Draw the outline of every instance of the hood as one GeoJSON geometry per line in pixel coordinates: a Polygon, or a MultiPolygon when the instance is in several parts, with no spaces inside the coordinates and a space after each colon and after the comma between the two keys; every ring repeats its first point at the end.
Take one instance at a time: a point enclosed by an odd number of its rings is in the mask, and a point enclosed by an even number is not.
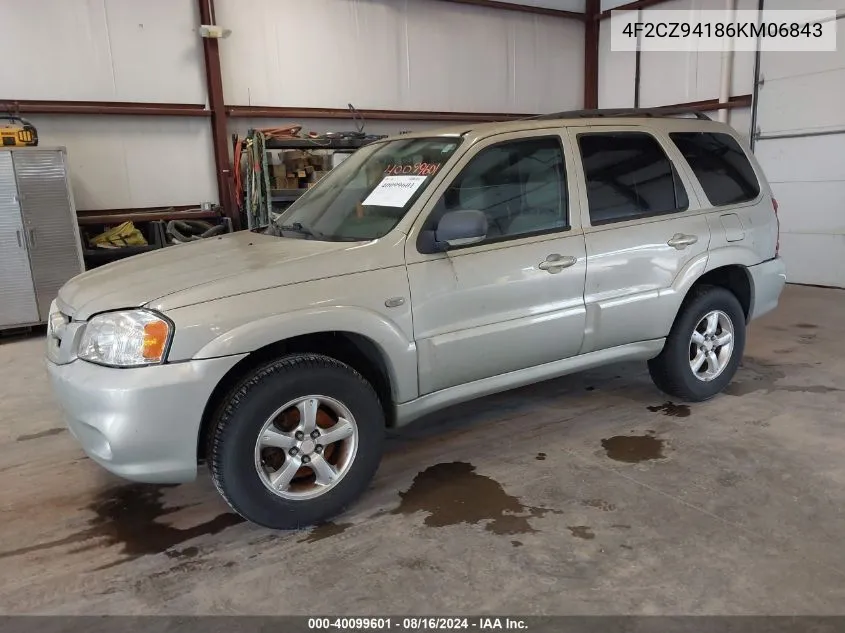
{"type": "Polygon", "coordinates": [[[344,273],[358,272],[372,265],[357,252],[374,243],[324,242],[311,240],[283,238],[244,231],[216,238],[167,247],[110,264],[79,275],[68,282],[59,292],[59,300],[72,310],[74,318],[81,320],[101,311],[141,306],[153,303],[162,308],[172,308],[256,290],[306,281],[344,273]]]}

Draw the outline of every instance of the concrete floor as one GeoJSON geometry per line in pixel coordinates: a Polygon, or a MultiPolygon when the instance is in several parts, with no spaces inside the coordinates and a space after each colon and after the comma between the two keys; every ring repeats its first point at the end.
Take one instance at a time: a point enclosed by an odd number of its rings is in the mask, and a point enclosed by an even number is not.
{"type": "Polygon", "coordinates": [[[41,359],[43,340],[40,336],[0,341],[0,469],[3,485],[0,495],[0,613],[102,614],[109,613],[424,614],[844,614],[845,605],[845,292],[789,286],[779,311],[752,325],[745,363],[728,393],[710,402],[691,406],[675,405],[653,387],[642,364],[614,366],[530,387],[445,411],[391,437],[389,452],[367,496],[334,523],[299,533],[273,533],[239,521],[218,498],[204,471],[197,483],[176,487],[146,486],[117,481],[86,458],[66,431],[49,393],[41,359]]]}

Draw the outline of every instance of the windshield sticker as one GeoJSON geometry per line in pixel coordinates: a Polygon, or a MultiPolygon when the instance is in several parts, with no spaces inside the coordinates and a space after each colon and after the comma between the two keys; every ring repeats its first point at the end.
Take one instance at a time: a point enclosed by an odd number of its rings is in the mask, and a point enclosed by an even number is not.
{"type": "Polygon", "coordinates": [[[395,175],[409,175],[432,176],[438,171],[443,163],[431,163],[421,162],[421,163],[401,165],[388,165],[383,174],[390,176],[395,175]]]}
{"type": "Polygon", "coordinates": [[[361,204],[367,206],[404,207],[417,190],[426,180],[428,176],[418,176],[392,175],[384,178],[361,204]]]}

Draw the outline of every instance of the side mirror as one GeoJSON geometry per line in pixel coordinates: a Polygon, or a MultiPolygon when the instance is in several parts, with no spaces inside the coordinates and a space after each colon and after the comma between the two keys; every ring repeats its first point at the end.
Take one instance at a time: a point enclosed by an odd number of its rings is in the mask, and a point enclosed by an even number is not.
{"type": "Polygon", "coordinates": [[[480,242],[486,238],[488,229],[487,217],[482,211],[474,210],[459,210],[446,213],[441,218],[435,232],[435,241],[444,249],[450,247],[466,246],[480,242]]]}

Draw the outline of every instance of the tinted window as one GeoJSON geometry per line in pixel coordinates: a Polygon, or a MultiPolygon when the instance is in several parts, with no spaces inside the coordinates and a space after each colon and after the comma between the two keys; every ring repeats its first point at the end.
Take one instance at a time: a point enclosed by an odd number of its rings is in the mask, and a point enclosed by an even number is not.
{"type": "Polygon", "coordinates": [[[565,167],[560,141],[555,138],[538,138],[504,143],[481,150],[467,165],[444,193],[427,222],[425,230],[433,230],[444,213],[457,210],[480,210],[486,214],[488,221],[488,240],[566,228],[568,223],[565,167]]]}
{"type": "Polygon", "coordinates": [[[685,157],[694,172],[712,205],[719,206],[734,204],[752,200],[760,194],[760,188],[755,172],[742,148],[734,138],[726,134],[698,133],[675,133],[671,137],[685,157]]]}
{"type": "Polygon", "coordinates": [[[634,132],[580,134],[578,139],[585,172],[591,224],[595,225],[681,211],[688,209],[688,197],[674,167],[655,138],[649,134],[634,132]]]}

